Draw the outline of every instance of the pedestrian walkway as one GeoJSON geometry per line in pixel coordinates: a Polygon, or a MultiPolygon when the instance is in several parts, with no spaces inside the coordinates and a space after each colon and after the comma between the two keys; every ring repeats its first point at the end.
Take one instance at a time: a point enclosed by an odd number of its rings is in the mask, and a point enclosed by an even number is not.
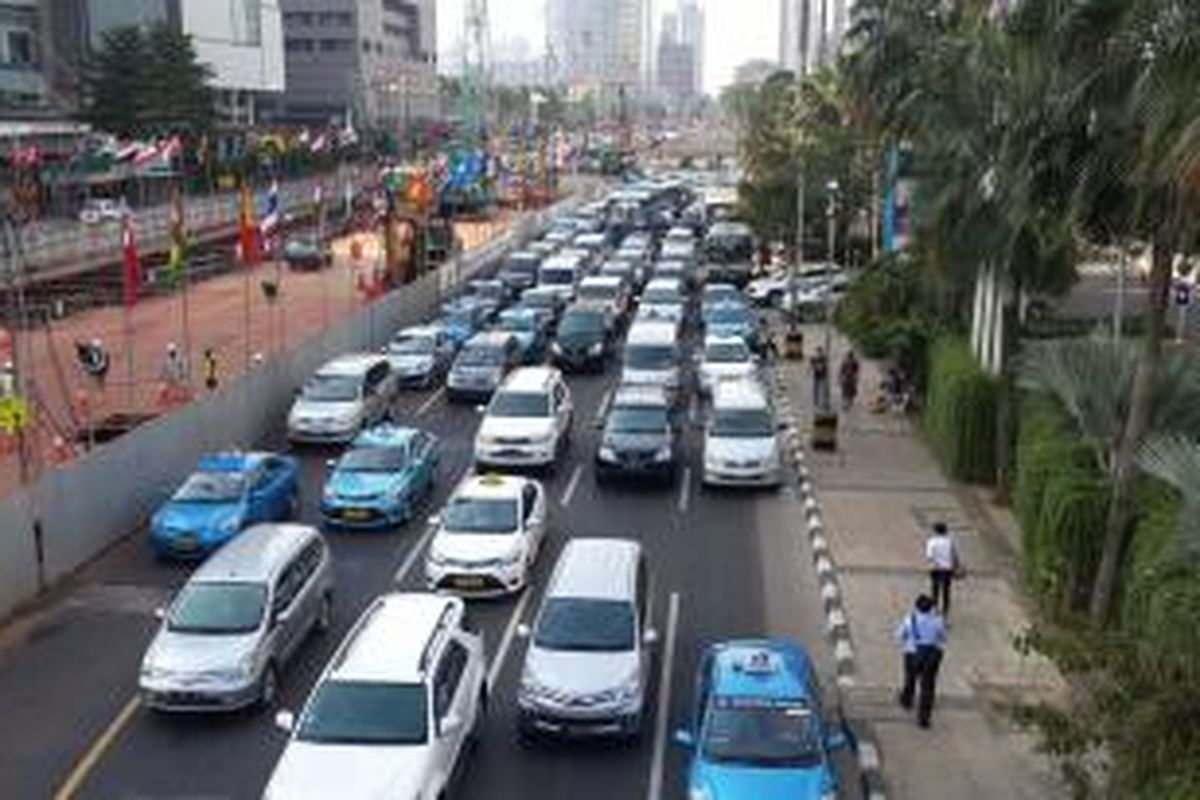
{"type": "MultiPolygon", "coordinates": [[[[1010,513],[991,505],[985,493],[947,481],[917,430],[915,419],[872,413],[866,407],[880,385],[881,365],[863,359],[858,404],[839,418],[839,449],[836,453],[810,452],[807,461],[824,513],[826,536],[837,571],[855,653],[854,685],[846,693],[849,716],[867,723],[879,745],[888,797],[904,800],[1036,800],[1065,796],[1054,780],[1051,763],[1033,751],[1034,737],[1015,728],[1005,710],[1007,703],[1061,697],[1065,686],[1052,664],[1040,656],[1022,656],[1012,643],[1029,621],[1018,587],[1016,549],[1021,542],[1010,513]],[[930,591],[923,544],[933,523],[940,520],[949,525],[968,574],[955,584],[947,647],[939,678],[937,705],[931,730],[918,729],[912,714],[899,707],[896,693],[901,681],[901,657],[894,636],[896,624],[911,608],[917,593],[930,591]]],[[[811,425],[811,391],[808,365],[792,361],[779,364],[805,437],[811,425]]],[[[845,339],[834,337],[830,368],[834,374],[848,348],[845,339]]],[[[810,352],[825,334],[819,325],[805,330],[810,352]]]]}

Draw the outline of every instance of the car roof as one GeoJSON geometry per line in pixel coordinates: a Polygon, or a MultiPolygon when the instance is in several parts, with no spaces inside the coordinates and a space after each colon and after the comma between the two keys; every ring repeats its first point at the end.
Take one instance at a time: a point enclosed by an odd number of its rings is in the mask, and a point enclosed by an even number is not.
{"type": "Polygon", "coordinates": [[[541,264],[541,268],[565,268],[578,269],[586,257],[586,254],[567,251],[562,251],[548,258],[541,264]]]}
{"type": "Polygon", "coordinates": [[[678,339],[678,331],[674,322],[651,319],[639,319],[631,326],[627,335],[626,344],[675,344],[678,339]]]}
{"type": "Polygon", "coordinates": [[[538,312],[530,308],[517,305],[504,310],[498,315],[501,320],[508,318],[509,319],[518,317],[522,318],[538,316],[538,312]]]}
{"type": "Polygon", "coordinates": [[[401,329],[394,334],[393,339],[398,339],[402,337],[435,337],[443,333],[442,329],[434,325],[426,324],[406,327],[401,329]]]}
{"type": "Polygon", "coordinates": [[[356,436],[351,443],[351,447],[399,447],[407,445],[413,438],[422,432],[415,428],[398,425],[388,422],[384,422],[363,431],[356,436]]]}
{"type": "Polygon", "coordinates": [[[311,541],[321,536],[314,527],[285,521],[285,523],[263,523],[248,527],[214,553],[195,570],[188,582],[241,581],[269,581],[292,556],[311,541]]]}
{"type": "Polygon", "coordinates": [[[664,387],[654,385],[629,384],[618,386],[613,396],[610,408],[615,408],[621,406],[659,406],[668,407],[670,403],[664,387]]]}
{"type": "Polygon", "coordinates": [[[246,452],[233,450],[202,456],[197,465],[198,471],[239,473],[249,471],[255,468],[265,459],[274,454],[266,452],[246,452]]]}
{"type": "Polygon", "coordinates": [[[713,408],[734,409],[752,409],[769,408],[769,402],[763,388],[757,381],[750,378],[743,378],[734,380],[721,381],[714,387],[713,408]]]}
{"type": "Polygon", "coordinates": [[[741,294],[737,287],[733,284],[729,283],[716,282],[718,283],[710,283],[705,286],[703,292],[704,296],[722,295],[730,293],[741,294]]]}
{"type": "Polygon", "coordinates": [[[641,550],[640,544],[632,540],[616,538],[571,538],[563,548],[546,593],[546,597],[583,597],[597,599],[632,599],[635,595],[636,569],[641,550]]]}
{"type": "Polygon", "coordinates": [[[490,472],[480,475],[473,474],[464,477],[454,491],[452,497],[492,498],[497,499],[513,499],[518,497],[529,479],[521,476],[490,472]]]}
{"type": "Polygon", "coordinates": [[[650,280],[645,287],[647,291],[654,288],[667,288],[681,290],[682,286],[682,282],[679,278],[673,277],[657,277],[650,280]]]}
{"type": "Polygon", "coordinates": [[[505,258],[505,261],[522,260],[536,260],[540,261],[542,259],[542,255],[536,252],[529,250],[520,250],[509,253],[505,258]]]}
{"type": "Polygon", "coordinates": [[[322,375],[360,375],[385,359],[383,355],[368,353],[353,353],[338,356],[325,363],[316,373],[322,375]]]}
{"type": "Polygon", "coordinates": [[[465,347],[490,347],[499,348],[506,347],[513,338],[512,334],[506,331],[490,330],[477,333],[467,340],[465,347]]]}
{"type": "Polygon", "coordinates": [[[541,392],[548,391],[550,385],[557,372],[555,368],[544,366],[530,366],[526,367],[519,367],[508,376],[499,391],[530,392],[541,392]]]}
{"type": "Polygon", "coordinates": [[[528,296],[540,297],[545,296],[556,298],[560,297],[557,289],[549,286],[536,286],[525,289],[521,294],[522,300],[528,296]]]}
{"type": "Polygon", "coordinates": [[[463,602],[455,597],[425,593],[397,593],[384,594],[375,600],[355,625],[330,665],[329,677],[338,680],[373,682],[417,682],[423,680],[440,630],[456,626],[463,616],[463,602]]]}
{"type": "Polygon", "coordinates": [[[584,278],[581,282],[581,286],[619,287],[623,282],[620,277],[611,275],[592,275],[584,278]]]}
{"type": "Polygon", "coordinates": [[[712,685],[714,695],[817,701],[809,695],[814,667],[807,653],[797,643],[784,639],[743,639],[714,644],[708,649],[712,659],[712,685]]]}

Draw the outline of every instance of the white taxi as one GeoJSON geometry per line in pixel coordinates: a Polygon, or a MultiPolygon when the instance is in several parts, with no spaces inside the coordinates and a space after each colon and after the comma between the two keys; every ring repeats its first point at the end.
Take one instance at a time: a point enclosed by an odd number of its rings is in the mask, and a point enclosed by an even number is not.
{"type": "Polygon", "coordinates": [[[551,367],[526,367],[515,370],[493,396],[487,407],[474,443],[475,463],[482,468],[553,467],[558,455],[569,444],[573,412],[573,406],[570,392],[558,369],[551,367]]]}
{"type": "Polygon", "coordinates": [[[437,528],[426,556],[426,577],[431,590],[447,590],[479,596],[507,594],[518,591],[525,586],[545,537],[546,515],[545,491],[540,482],[526,477],[488,474],[468,476],[454,491],[441,513],[429,520],[437,528]]]}

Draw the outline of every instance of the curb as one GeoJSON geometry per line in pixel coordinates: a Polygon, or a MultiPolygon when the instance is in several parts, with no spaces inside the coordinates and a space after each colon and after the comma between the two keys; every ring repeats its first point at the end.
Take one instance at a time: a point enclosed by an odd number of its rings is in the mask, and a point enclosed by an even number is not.
{"type": "MultiPolygon", "coordinates": [[[[801,433],[787,395],[787,380],[776,370],[774,384],[774,391],[780,418],[785,424],[787,446],[796,475],[796,482],[804,517],[804,529],[808,535],[813,564],[818,579],[827,638],[832,645],[836,667],[836,682],[839,706],[844,707],[846,693],[856,685],[857,660],[836,566],[830,547],[820,503],[809,469],[805,463],[805,453],[801,433]]],[[[866,723],[859,723],[858,729],[851,736],[856,751],[861,783],[861,796],[866,800],[886,800],[887,794],[883,777],[881,752],[872,727],[866,723]]]]}

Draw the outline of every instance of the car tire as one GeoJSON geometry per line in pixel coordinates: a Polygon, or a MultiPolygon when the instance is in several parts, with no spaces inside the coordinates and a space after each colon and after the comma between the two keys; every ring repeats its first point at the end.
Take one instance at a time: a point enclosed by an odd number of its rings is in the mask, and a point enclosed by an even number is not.
{"type": "Polygon", "coordinates": [[[333,598],[331,593],[325,593],[321,599],[314,625],[314,631],[319,634],[327,634],[332,628],[333,598]]]}
{"type": "Polygon", "coordinates": [[[266,667],[260,680],[258,704],[265,709],[270,709],[273,705],[278,693],[278,671],[274,662],[269,662],[266,667]]]}

